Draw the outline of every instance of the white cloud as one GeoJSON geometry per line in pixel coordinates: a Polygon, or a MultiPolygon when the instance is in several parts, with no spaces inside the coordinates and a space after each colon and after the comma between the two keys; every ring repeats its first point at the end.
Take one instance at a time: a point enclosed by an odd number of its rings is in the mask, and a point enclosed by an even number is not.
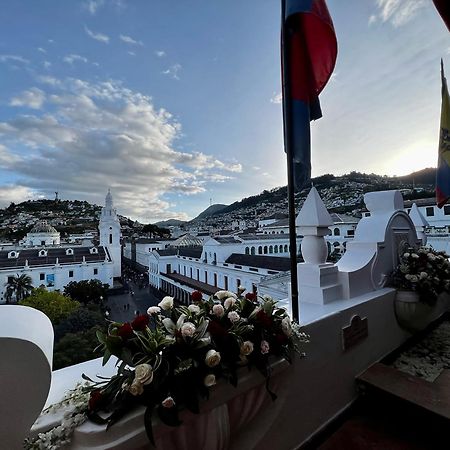
{"type": "Polygon", "coordinates": [[[35,88],[30,88],[32,89],[22,92],[19,96],[11,98],[10,105],[13,106],[25,106],[29,108],[36,109],[40,109],[45,101],[45,93],[41,89],[35,88]]]}
{"type": "Polygon", "coordinates": [[[100,42],[108,44],[110,39],[109,36],[106,35],[98,32],[94,32],[91,30],[86,26],[85,27],[85,31],[89,37],[100,42]]]}
{"type": "Polygon", "coordinates": [[[0,143],[7,149],[21,149],[22,153],[12,155],[12,151],[5,150],[1,166],[10,173],[20,177],[22,185],[33,191],[50,194],[55,190],[65,193],[65,198],[78,198],[100,203],[108,186],[112,188],[119,212],[144,221],[162,219],[174,216],[170,202],[164,197],[168,194],[191,195],[206,191],[208,183],[224,182],[243,170],[242,166],[235,161],[227,162],[202,152],[181,152],[174,147],[174,143],[181,137],[181,126],[167,110],[155,108],[151,98],[138,92],[132,91],[119,82],[110,80],[94,83],[72,78],[56,81],[48,77],[40,77],[40,81],[50,86],[52,92],[46,93],[46,104],[50,105],[47,111],[36,111],[34,115],[17,116],[0,123],[0,143]]]}
{"type": "Polygon", "coordinates": [[[142,41],[138,41],[129,36],[120,34],[122,35],[118,36],[121,38],[119,39],[126,43],[132,45],[138,45],[143,46],[143,42],[142,41]]]}
{"type": "Polygon", "coordinates": [[[47,61],[45,61],[44,60],[43,65],[46,69],[49,69],[51,66],[52,65],[51,62],[47,61]]]}
{"type": "Polygon", "coordinates": [[[162,72],[164,75],[168,75],[170,77],[174,79],[179,80],[178,72],[182,69],[182,66],[179,64],[174,64],[166,70],[162,72]]]}
{"type": "Polygon", "coordinates": [[[136,53],[132,51],[128,51],[127,53],[132,56],[136,56],[136,53]]]}
{"type": "Polygon", "coordinates": [[[21,57],[23,56],[18,55],[4,54],[0,54],[0,62],[4,63],[11,62],[19,62],[24,64],[28,64],[30,62],[28,59],[21,57]]]}
{"type": "Polygon", "coordinates": [[[88,0],[83,3],[84,10],[85,8],[91,15],[95,15],[97,11],[100,7],[104,5],[104,0],[88,0]]]}
{"type": "Polygon", "coordinates": [[[25,201],[29,199],[36,198],[37,196],[32,190],[25,186],[16,185],[10,184],[0,186],[0,207],[7,207],[11,202],[18,203],[25,201]]]}
{"type": "MultiPolygon", "coordinates": [[[[376,0],[376,5],[379,11],[378,18],[383,22],[390,22],[395,27],[401,26],[407,23],[415,17],[420,10],[429,4],[428,0],[376,0]]],[[[377,20],[377,16],[372,15],[369,19],[369,26],[377,20]]]]}
{"type": "Polygon", "coordinates": [[[38,76],[37,79],[39,82],[53,86],[56,86],[60,84],[60,81],[53,77],[44,75],[42,76],[38,76]]]}
{"type": "Polygon", "coordinates": [[[41,47],[38,47],[38,51],[45,54],[46,53],[48,52],[43,48],[41,47]]]}
{"type": "Polygon", "coordinates": [[[370,16],[368,21],[368,25],[370,26],[375,23],[376,23],[378,19],[377,15],[374,14],[370,16]]]}
{"type": "Polygon", "coordinates": [[[270,100],[271,103],[277,104],[281,104],[282,102],[282,93],[280,92],[278,93],[274,92],[270,100]]]}
{"type": "Polygon", "coordinates": [[[159,50],[155,51],[156,56],[161,57],[159,58],[166,56],[166,52],[162,50],[159,50]]]}
{"type": "Polygon", "coordinates": [[[81,62],[86,63],[88,62],[87,58],[84,57],[77,54],[71,54],[64,57],[63,60],[65,62],[72,65],[73,63],[78,61],[81,62]]]}

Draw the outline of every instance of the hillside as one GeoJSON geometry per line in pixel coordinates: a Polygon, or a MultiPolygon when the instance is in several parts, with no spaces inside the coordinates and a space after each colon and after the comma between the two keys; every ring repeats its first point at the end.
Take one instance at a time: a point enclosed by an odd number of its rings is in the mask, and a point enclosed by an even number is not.
{"type": "Polygon", "coordinates": [[[217,214],[224,211],[227,206],[228,205],[220,204],[214,204],[210,206],[196,217],[190,221],[192,222],[196,222],[200,220],[204,219],[215,214],[217,214]]]}

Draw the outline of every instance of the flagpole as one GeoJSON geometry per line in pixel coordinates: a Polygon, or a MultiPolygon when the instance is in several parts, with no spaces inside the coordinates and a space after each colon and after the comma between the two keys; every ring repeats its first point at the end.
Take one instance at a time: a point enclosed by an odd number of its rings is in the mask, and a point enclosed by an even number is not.
{"type": "Polygon", "coordinates": [[[286,0],[281,0],[282,3],[281,8],[282,13],[281,22],[282,38],[281,49],[282,73],[283,120],[285,153],[287,154],[287,186],[288,202],[289,224],[290,257],[292,318],[298,322],[299,318],[298,289],[297,264],[297,252],[296,231],[295,218],[296,220],[295,201],[294,174],[293,159],[292,136],[292,113],[290,85],[290,76],[289,43],[289,39],[285,39],[285,16],[286,0]]]}

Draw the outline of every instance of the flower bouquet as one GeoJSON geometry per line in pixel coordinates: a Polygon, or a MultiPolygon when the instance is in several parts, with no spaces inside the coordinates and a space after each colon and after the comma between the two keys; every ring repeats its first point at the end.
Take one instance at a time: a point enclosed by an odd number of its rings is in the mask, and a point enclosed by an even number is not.
{"type": "Polygon", "coordinates": [[[103,365],[113,356],[117,357],[117,374],[109,379],[93,380],[83,375],[88,384],[84,388],[85,407],[83,412],[88,419],[100,424],[112,425],[132,409],[140,405],[147,409],[144,415],[145,427],[149,439],[153,444],[152,417],[156,413],[164,424],[175,426],[180,425],[179,412],[185,408],[195,413],[199,413],[199,400],[208,398],[210,389],[220,379],[225,380],[236,386],[238,382],[238,369],[245,366],[259,370],[266,377],[266,389],[273,400],[277,397],[270,391],[270,357],[282,357],[290,362],[293,351],[301,353],[300,345],[308,341],[308,336],[300,330],[299,325],[291,321],[285,310],[277,307],[276,301],[269,297],[260,298],[239,288],[238,295],[228,291],[219,291],[204,302],[202,293],[196,291],[191,294],[192,303],[188,306],[175,306],[173,297],[166,297],[156,306],[150,307],[145,315],[139,315],[130,323],[110,322],[107,334],[98,332],[97,336],[104,353],[103,365]]]}
{"type": "Polygon", "coordinates": [[[418,248],[409,247],[401,254],[399,264],[392,277],[393,286],[402,290],[417,292],[419,296],[420,301],[432,306],[435,304],[438,297],[442,292],[449,292],[450,288],[450,263],[447,255],[443,252],[439,252],[431,248],[421,246],[418,248]]]}

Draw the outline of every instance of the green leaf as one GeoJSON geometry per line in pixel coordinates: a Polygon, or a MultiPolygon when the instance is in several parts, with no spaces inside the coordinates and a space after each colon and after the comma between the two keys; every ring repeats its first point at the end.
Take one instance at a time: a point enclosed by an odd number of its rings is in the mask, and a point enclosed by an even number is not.
{"type": "Polygon", "coordinates": [[[99,329],[96,333],[96,336],[98,340],[101,344],[106,344],[106,335],[102,332],[99,329]]]}
{"type": "Polygon", "coordinates": [[[106,349],[104,354],[102,362],[102,366],[105,366],[109,360],[112,355],[110,351],[107,349],[106,349]]]}

